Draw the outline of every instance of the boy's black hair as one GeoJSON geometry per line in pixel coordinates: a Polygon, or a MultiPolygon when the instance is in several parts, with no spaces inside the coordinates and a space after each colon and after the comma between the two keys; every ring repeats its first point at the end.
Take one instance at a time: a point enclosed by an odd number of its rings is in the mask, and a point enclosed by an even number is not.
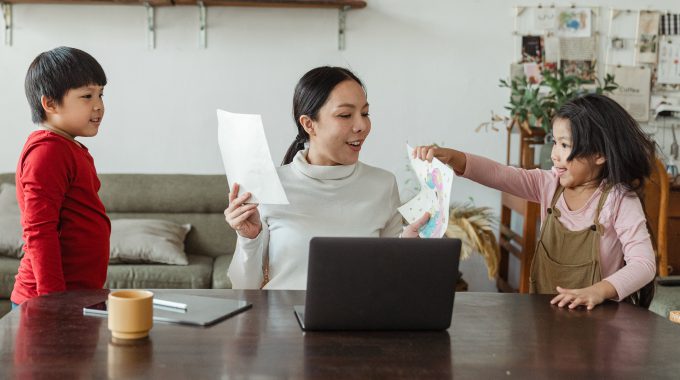
{"type": "Polygon", "coordinates": [[[601,176],[612,185],[621,184],[628,190],[640,193],[644,185],[645,180],[651,173],[655,151],[654,142],[646,136],[632,116],[618,103],[606,96],[595,94],[588,94],[576,98],[563,105],[556,113],[555,118],[560,118],[568,120],[570,124],[572,137],[572,152],[566,160],[570,161],[576,158],[587,158],[599,153],[606,159],[601,176]]]}
{"type": "Polygon", "coordinates": [[[107,82],[106,76],[100,64],[89,54],[79,49],[68,47],[59,47],[40,54],[34,59],[28,69],[25,81],[25,91],[31,110],[31,115],[33,123],[39,123],[46,120],[46,115],[41,103],[41,97],[44,95],[60,104],[68,90],[94,84],[94,85],[105,86],[107,82]]]}

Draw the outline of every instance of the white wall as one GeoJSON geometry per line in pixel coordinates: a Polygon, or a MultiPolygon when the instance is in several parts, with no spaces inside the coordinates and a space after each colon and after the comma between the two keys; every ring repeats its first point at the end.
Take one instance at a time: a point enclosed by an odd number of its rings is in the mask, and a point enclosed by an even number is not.
{"type": "MultiPolygon", "coordinates": [[[[373,129],[362,153],[362,161],[395,172],[404,197],[414,193],[408,189],[404,143],[423,144],[437,142],[505,161],[505,133],[475,132],[475,126],[488,119],[491,110],[502,112],[509,93],[497,86],[499,78],[507,78],[515,47],[512,33],[513,5],[532,5],[538,1],[512,2],[503,0],[457,1],[368,0],[368,8],[348,12],[346,51],[337,51],[337,10],[208,7],[208,49],[198,49],[198,13],[195,7],[157,8],[157,46],[155,50],[146,49],[146,15],[142,6],[102,5],[14,5],[14,46],[0,46],[0,172],[14,171],[17,157],[32,127],[22,84],[28,65],[38,53],[62,45],[82,48],[99,60],[110,79],[105,91],[106,114],[98,136],[82,140],[90,149],[100,172],[223,173],[216,140],[216,107],[236,112],[262,114],[273,158],[278,163],[296,133],[290,112],[293,87],[303,72],[322,64],[348,66],[362,78],[368,89],[373,129]]],[[[454,182],[453,201],[474,198],[476,204],[498,208],[500,193],[458,178],[454,182]]],[[[601,5],[603,22],[609,6],[664,9],[680,7],[675,0],[648,0],[645,4],[631,0],[592,0],[584,5],[601,5]]],[[[476,257],[462,265],[472,289],[494,290],[493,283],[486,281],[483,263],[476,257]]]]}

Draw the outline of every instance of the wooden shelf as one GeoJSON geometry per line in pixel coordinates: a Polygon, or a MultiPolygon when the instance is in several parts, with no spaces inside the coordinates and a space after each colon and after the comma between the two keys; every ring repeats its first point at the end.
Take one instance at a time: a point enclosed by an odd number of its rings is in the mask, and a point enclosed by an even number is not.
{"type": "MultiPolygon", "coordinates": [[[[310,8],[335,8],[340,9],[346,7],[353,9],[366,8],[366,1],[348,0],[252,0],[248,1],[238,0],[203,0],[204,6],[232,6],[255,7],[287,7],[310,8]]],[[[172,2],[176,5],[196,5],[197,1],[185,0],[176,0],[172,2]]]]}
{"type": "MultiPolygon", "coordinates": [[[[3,0],[2,2],[9,4],[49,4],[72,5],[94,5],[98,4],[107,5],[143,5],[145,1],[139,0],[3,0]]],[[[147,3],[152,6],[173,6],[173,1],[169,0],[148,0],[147,3]]]]}
{"type": "Polygon", "coordinates": [[[140,5],[146,7],[147,21],[147,42],[150,49],[155,49],[155,20],[154,7],[190,6],[199,7],[199,47],[203,48],[207,47],[207,23],[206,19],[207,7],[218,6],[251,7],[306,8],[315,8],[338,9],[338,50],[345,50],[345,18],[348,10],[366,8],[367,2],[362,0],[145,0],[32,0],[0,0],[1,10],[5,25],[4,29],[5,45],[12,46],[12,5],[19,4],[51,4],[74,5],[140,5]]]}
{"type": "MultiPolygon", "coordinates": [[[[204,6],[228,6],[251,7],[287,7],[310,8],[335,8],[339,9],[347,7],[351,9],[356,9],[365,8],[367,4],[366,1],[354,0],[206,0],[202,2],[204,6]]],[[[189,5],[194,6],[198,5],[199,1],[185,0],[150,0],[146,1],[140,0],[4,0],[1,2],[12,4],[100,4],[141,5],[147,3],[152,6],[174,6],[189,5]]]]}

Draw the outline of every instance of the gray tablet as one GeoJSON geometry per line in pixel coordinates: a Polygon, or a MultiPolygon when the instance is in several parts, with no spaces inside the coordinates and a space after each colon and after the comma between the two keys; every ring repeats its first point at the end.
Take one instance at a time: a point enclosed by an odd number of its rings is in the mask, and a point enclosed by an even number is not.
{"type": "MultiPolygon", "coordinates": [[[[253,306],[245,301],[219,298],[189,295],[174,293],[154,292],[154,302],[159,301],[167,305],[179,305],[180,307],[165,306],[154,303],[154,314],[153,318],[155,322],[163,322],[183,324],[203,326],[208,326],[230,317],[253,306]]],[[[83,310],[83,315],[95,315],[104,316],[108,315],[106,301],[93,305],[86,306],[83,310]]]]}

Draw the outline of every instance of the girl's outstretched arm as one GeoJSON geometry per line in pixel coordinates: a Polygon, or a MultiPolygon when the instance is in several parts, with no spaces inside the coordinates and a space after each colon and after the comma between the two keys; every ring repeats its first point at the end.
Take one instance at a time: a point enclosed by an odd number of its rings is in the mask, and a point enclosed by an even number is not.
{"type": "Polygon", "coordinates": [[[550,172],[536,169],[531,170],[504,165],[489,159],[452,149],[433,146],[419,146],[414,149],[413,157],[428,161],[435,158],[452,167],[456,175],[464,177],[481,184],[538,203],[549,202],[551,196],[554,192],[557,185],[557,179],[550,172]]]}

